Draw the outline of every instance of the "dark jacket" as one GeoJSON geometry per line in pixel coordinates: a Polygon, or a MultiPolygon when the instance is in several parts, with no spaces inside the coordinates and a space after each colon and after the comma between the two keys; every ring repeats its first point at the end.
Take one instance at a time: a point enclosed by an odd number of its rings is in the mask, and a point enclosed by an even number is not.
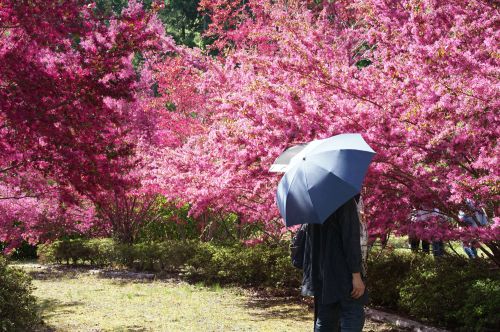
{"type": "MultiPolygon", "coordinates": [[[[322,225],[310,224],[307,229],[304,256],[302,294],[308,296],[315,296],[321,303],[326,304],[346,300],[353,300],[350,295],[352,288],[352,273],[360,272],[362,261],[360,241],[360,224],[355,201],[351,199],[332,214],[322,225]]],[[[367,299],[367,291],[360,299],[354,300],[365,303],[367,299]]]]}

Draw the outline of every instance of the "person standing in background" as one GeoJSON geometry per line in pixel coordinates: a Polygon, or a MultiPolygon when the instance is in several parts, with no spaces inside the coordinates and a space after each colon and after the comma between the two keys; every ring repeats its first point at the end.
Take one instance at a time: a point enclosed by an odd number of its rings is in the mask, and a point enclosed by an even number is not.
{"type": "MultiPolygon", "coordinates": [[[[421,222],[425,222],[433,218],[439,218],[441,221],[444,218],[438,209],[436,208],[431,210],[429,209],[424,209],[416,210],[412,213],[411,218],[413,225],[417,226],[417,224],[421,222]]],[[[410,231],[409,236],[409,241],[410,247],[413,252],[418,252],[419,248],[420,242],[422,243],[422,252],[428,254],[430,251],[430,245],[429,241],[420,238],[414,231],[410,231]]],[[[437,257],[444,255],[444,242],[440,239],[432,239],[432,251],[434,256],[437,257]]]]}
{"type": "MultiPolygon", "coordinates": [[[[487,225],[488,221],[485,211],[481,209],[477,209],[474,205],[471,200],[467,199],[466,202],[467,206],[470,210],[474,211],[474,214],[467,214],[460,209],[458,217],[460,221],[464,223],[466,227],[476,228],[478,227],[487,225]]],[[[477,241],[472,240],[462,242],[462,247],[467,256],[472,259],[478,256],[477,248],[478,244],[477,241]]]]}

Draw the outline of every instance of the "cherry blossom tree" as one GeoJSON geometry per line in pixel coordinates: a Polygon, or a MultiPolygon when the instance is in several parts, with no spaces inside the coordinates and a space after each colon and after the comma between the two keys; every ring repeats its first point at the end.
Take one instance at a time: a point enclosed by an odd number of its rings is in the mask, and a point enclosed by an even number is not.
{"type": "Polygon", "coordinates": [[[94,13],[92,5],[80,0],[60,1],[14,1],[4,0],[0,9],[2,37],[0,41],[0,94],[1,146],[2,174],[25,165],[50,175],[62,183],[68,183],[81,192],[116,186],[116,173],[122,172],[124,156],[131,155],[131,143],[121,140],[125,130],[122,125],[128,115],[113,107],[112,100],[132,101],[136,76],[131,60],[136,52],[146,52],[155,49],[164,32],[162,26],[152,13],[145,13],[139,3],[132,0],[119,18],[113,17],[103,18],[94,13]]]}
{"type": "Polygon", "coordinates": [[[120,17],[103,17],[85,2],[74,0],[39,6],[37,1],[3,1],[0,7],[1,26],[0,51],[0,142],[2,202],[42,199],[37,193],[58,191],[61,203],[83,194],[97,205],[99,214],[116,228],[142,223],[141,218],[118,218],[117,211],[145,203],[132,211],[148,216],[150,203],[159,193],[180,206],[189,203],[194,216],[234,213],[241,224],[260,224],[264,233],[277,238],[287,231],[275,205],[275,192],[279,176],[268,172],[270,164],[288,146],[347,132],[360,132],[377,152],[363,189],[371,235],[416,233],[427,240],[479,240],[490,249],[486,253],[500,265],[500,246],[498,142],[499,130],[498,66],[499,16],[497,5],[487,1],[443,0],[268,1],[200,0],[200,11],[211,18],[206,37],[218,38],[211,49],[219,51],[217,56],[204,55],[200,50],[177,47],[163,35],[163,30],[153,13],[145,12],[137,2],[131,1],[120,17]],[[459,210],[474,215],[467,200],[486,211],[490,222],[485,226],[472,229],[458,219],[459,210]],[[409,217],[414,210],[439,209],[440,215],[414,225],[409,217]],[[132,62],[140,63],[140,82],[132,62]]]}
{"type": "MultiPolygon", "coordinates": [[[[244,11],[238,1],[202,1],[202,3],[231,3],[236,6],[219,5],[221,18],[212,20],[212,29],[225,38],[224,57],[203,59],[204,68],[198,70],[198,78],[190,81],[198,99],[192,108],[199,131],[191,134],[184,132],[185,126],[169,125],[170,130],[179,131],[184,139],[176,145],[156,150],[162,156],[158,168],[164,193],[191,203],[195,214],[208,209],[237,212],[245,222],[264,221],[271,233],[284,232],[275,204],[275,190],[279,177],[268,173],[269,166],[282,150],[291,145],[346,132],[361,132],[378,153],[366,180],[364,192],[371,232],[375,235],[392,231],[402,235],[415,228],[420,236],[429,239],[479,239],[487,245],[497,263],[499,255],[498,182],[499,178],[498,157],[498,58],[495,47],[500,37],[496,26],[500,18],[496,6],[486,1],[346,1],[324,2],[317,7],[297,1],[246,1],[244,11]],[[472,212],[465,203],[467,198],[486,210],[490,223],[483,228],[469,229],[458,220],[458,210],[472,212]],[[438,208],[442,216],[414,226],[409,216],[413,209],[438,208]]],[[[173,100],[177,97],[173,89],[166,97],[173,100]]]]}
{"type": "MultiPolygon", "coordinates": [[[[134,179],[126,175],[135,164],[133,140],[128,139],[131,129],[128,124],[134,109],[119,106],[133,102],[139,68],[134,68],[134,59],[146,58],[154,52],[174,47],[173,41],[165,36],[163,27],[155,14],[155,10],[145,11],[139,1],[131,0],[120,15],[105,16],[96,9],[93,2],[78,0],[59,1],[21,0],[1,0],[0,5],[0,187],[0,204],[3,211],[1,241],[19,242],[17,235],[27,238],[37,238],[31,232],[40,234],[42,225],[46,225],[47,231],[64,219],[65,226],[75,220],[67,211],[79,210],[77,203],[83,198],[95,200],[104,192],[125,190],[134,184],[134,179]],[[11,225],[20,223],[18,230],[14,232],[11,225]],[[35,207],[24,212],[26,206],[35,207]]],[[[87,221],[91,225],[94,219],[89,217],[87,221]]],[[[86,211],[94,211],[91,205],[86,211]]]]}
{"type": "MultiPolygon", "coordinates": [[[[30,244],[34,245],[69,235],[84,234],[94,236],[102,236],[110,233],[107,225],[97,218],[94,206],[90,200],[78,196],[78,204],[68,202],[65,198],[61,197],[62,191],[55,185],[45,185],[42,192],[39,185],[35,194],[29,196],[19,188],[3,185],[0,188],[0,194],[4,197],[0,202],[0,242],[5,244],[4,253],[9,253],[26,241],[30,244]]],[[[33,182],[37,180],[36,174],[31,174],[29,178],[33,182]]],[[[39,182],[47,182],[42,177],[39,182]]]]}

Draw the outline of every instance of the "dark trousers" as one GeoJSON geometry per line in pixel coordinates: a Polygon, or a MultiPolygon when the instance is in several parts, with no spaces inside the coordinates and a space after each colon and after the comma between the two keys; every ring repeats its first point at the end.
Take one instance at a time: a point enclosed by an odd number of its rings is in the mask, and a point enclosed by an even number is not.
{"type": "MultiPolygon", "coordinates": [[[[420,240],[419,238],[410,237],[409,240],[412,252],[418,252],[420,243],[420,241],[422,246],[422,250],[425,254],[430,252],[430,246],[429,242],[424,240],[420,240]]],[[[439,256],[443,256],[444,252],[444,243],[441,241],[433,241],[432,244],[432,249],[433,255],[437,257],[439,256]]]]}
{"type": "Polygon", "coordinates": [[[329,304],[320,304],[315,298],[315,319],[314,332],[335,332],[339,331],[344,332],[361,332],[363,328],[365,319],[364,308],[362,302],[356,301],[346,300],[329,304]]]}
{"type": "Polygon", "coordinates": [[[443,256],[444,254],[444,245],[443,241],[433,241],[432,244],[432,251],[434,256],[436,257],[443,256]]]}
{"type": "Polygon", "coordinates": [[[417,252],[419,249],[420,241],[421,241],[422,245],[422,251],[425,253],[429,253],[430,249],[430,245],[429,242],[414,237],[410,237],[409,240],[411,248],[411,249],[413,252],[417,252]]]}

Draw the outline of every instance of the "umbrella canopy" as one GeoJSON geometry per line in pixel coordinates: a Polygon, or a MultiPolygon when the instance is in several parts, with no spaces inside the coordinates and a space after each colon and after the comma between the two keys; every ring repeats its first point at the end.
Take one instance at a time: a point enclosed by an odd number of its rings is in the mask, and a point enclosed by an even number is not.
{"type": "Polygon", "coordinates": [[[325,139],[312,141],[298,153],[290,159],[289,167],[279,183],[277,193],[277,202],[281,215],[288,226],[306,223],[314,223],[321,224],[336,210],[351,198],[360,192],[363,181],[369,165],[375,153],[359,134],[342,134],[325,139]]]}
{"type": "Polygon", "coordinates": [[[292,158],[305,148],[308,144],[300,144],[291,147],[285,150],[274,162],[269,170],[269,172],[286,172],[289,167],[290,162],[292,158]]]}

